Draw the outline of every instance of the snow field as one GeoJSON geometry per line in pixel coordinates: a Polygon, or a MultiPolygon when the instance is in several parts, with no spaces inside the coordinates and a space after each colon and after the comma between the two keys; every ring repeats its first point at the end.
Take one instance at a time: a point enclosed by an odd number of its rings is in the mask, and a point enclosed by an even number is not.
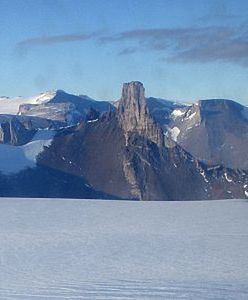
{"type": "Polygon", "coordinates": [[[30,199],[15,199],[1,198],[0,206],[0,299],[148,299],[248,299],[248,217],[248,202],[244,200],[189,202],[147,202],[88,200],[30,199]]]}

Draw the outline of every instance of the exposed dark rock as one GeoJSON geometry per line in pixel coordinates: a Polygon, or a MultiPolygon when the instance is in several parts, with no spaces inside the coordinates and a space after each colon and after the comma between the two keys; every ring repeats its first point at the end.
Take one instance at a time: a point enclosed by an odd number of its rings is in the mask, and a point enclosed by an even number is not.
{"type": "Polygon", "coordinates": [[[100,116],[100,112],[93,108],[90,108],[89,112],[87,114],[85,119],[87,120],[85,121],[93,121],[98,120],[100,116]]]}
{"type": "Polygon", "coordinates": [[[7,121],[0,123],[0,143],[15,145],[22,145],[26,143],[31,140],[36,131],[32,129],[27,129],[15,116],[7,121]]]}
{"type": "Polygon", "coordinates": [[[133,82],[124,85],[122,95],[117,112],[103,116],[94,122],[81,124],[69,132],[62,132],[55,139],[50,148],[43,152],[39,159],[39,164],[49,166],[64,173],[84,178],[95,189],[104,193],[114,195],[118,198],[149,200],[186,200],[231,198],[235,197],[242,198],[246,197],[247,181],[247,172],[230,170],[221,166],[210,167],[200,162],[175,143],[168,148],[164,143],[162,130],[150,115],[144,96],[144,89],[140,83],[133,82]]]}
{"type": "Polygon", "coordinates": [[[88,185],[86,181],[80,177],[71,175],[70,173],[64,173],[58,170],[43,166],[37,166],[36,168],[24,170],[16,174],[5,176],[0,174],[0,197],[16,197],[49,198],[76,198],[93,199],[91,198],[100,199],[117,199],[116,196],[97,191],[92,186],[88,185]]]}
{"type": "Polygon", "coordinates": [[[170,122],[168,128],[168,135],[175,130],[177,130],[176,142],[198,159],[203,161],[207,164],[213,165],[217,164],[236,169],[248,169],[248,153],[246,149],[248,148],[248,109],[245,107],[233,101],[229,100],[213,99],[215,100],[204,100],[190,106],[181,109],[181,114],[177,116],[172,113],[170,122]]]}
{"type": "Polygon", "coordinates": [[[128,136],[130,132],[136,132],[147,137],[159,145],[163,145],[164,141],[163,134],[160,127],[155,123],[149,112],[147,104],[144,93],[146,93],[142,83],[134,81],[136,82],[124,83],[122,91],[122,96],[119,102],[118,109],[118,117],[119,123],[125,134],[126,138],[126,144],[128,141],[128,136]]]}
{"type": "Polygon", "coordinates": [[[12,115],[0,115],[0,143],[7,144],[16,145],[23,145],[30,141],[36,132],[37,130],[46,128],[55,129],[65,126],[65,123],[54,121],[49,120],[37,117],[18,116],[12,115]]]}
{"type": "MultiPolygon", "coordinates": [[[[91,99],[66,94],[62,91],[57,92],[54,98],[48,103],[39,104],[37,107],[51,112],[52,108],[60,108],[59,115],[63,110],[66,125],[70,124],[74,126],[59,129],[50,146],[45,148],[37,158],[37,168],[29,169],[10,175],[0,175],[0,192],[2,196],[91,198],[131,199],[144,200],[192,200],[238,198],[248,198],[248,172],[243,170],[242,159],[246,158],[247,153],[240,148],[236,154],[227,151],[221,152],[219,146],[228,144],[242,147],[246,145],[248,127],[247,113],[246,108],[234,102],[223,100],[201,101],[194,105],[186,106],[159,99],[150,98],[146,99],[143,85],[139,82],[124,83],[121,99],[118,101],[117,110],[111,108],[102,110],[93,105],[91,99]]],[[[30,135],[36,130],[39,123],[36,118],[21,116],[14,117],[6,116],[2,120],[2,140],[7,143],[18,145],[30,140],[30,135]]],[[[33,110],[33,106],[27,109],[33,110]]]]}

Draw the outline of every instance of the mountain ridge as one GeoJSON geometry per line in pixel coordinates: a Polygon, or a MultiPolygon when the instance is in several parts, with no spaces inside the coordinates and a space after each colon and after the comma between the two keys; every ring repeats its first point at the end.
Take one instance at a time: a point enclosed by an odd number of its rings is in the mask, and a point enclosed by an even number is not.
{"type": "MultiPolygon", "coordinates": [[[[22,104],[18,115],[9,116],[6,122],[6,115],[0,116],[0,127],[5,128],[7,121],[11,122],[17,118],[21,128],[34,131],[32,136],[24,142],[23,148],[18,148],[20,155],[32,155],[33,164],[24,164],[22,170],[9,175],[0,174],[0,188],[4,195],[27,195],[47,197],[68,197],[68,190],[75,198],[100,198],[143,200],[193,200],[235,198],[248,198],[248,178],[245,163],[241,164],[241,160],[246,161],[246,136],[248,142],[248,121],[245,107],[235,102],[227,100],[202,100],[192,105],[186,105],[145,96],[145,89],[141,82],[134,81],[124,84],[120,99],[116,104],[98,102],[91,99],[68,94],[63,91],[57,92],[53,98],[42,104],[22,104]],[[222,155],[218,147],[224,138],[228,145],[235,143],[240,147],[239,156],[235,157],[233,150],[222,155]],[[32,149],[35,140],[41,130],[54,132],[49,143],[44,140],[39,148],[32,149]],[[41,126],[41,119],[53,122],[47,127],[41,126]],[[52,112],[54,107],[60,112],[61,120],[52,112]],[[36,184],[34,188],[26,183],[33,180],[36,184]],[[46,184],[50,177],[54,185],[46,184]],[[32,110],[32,117],[27,114],[28,110],[32,110]],[[30,151],[26,152],[26,141],[30,151]],[[52,116],[47,119],[48,113],[52,116]],[[68,122],[68,114],[71,118],[68,122]],[[75,190],[71,189],[75,184],[75,190]]],[[[23,138],[23,130],[14,132],[16,137],[23,138]]],[[[10,143],[10,147],[20,147],[18,143],[10,143]]],[[[16,156],[16,151],[9,151],[16,156]]],[[[2,143],[7,144],[3,138],[2,143]]]]}

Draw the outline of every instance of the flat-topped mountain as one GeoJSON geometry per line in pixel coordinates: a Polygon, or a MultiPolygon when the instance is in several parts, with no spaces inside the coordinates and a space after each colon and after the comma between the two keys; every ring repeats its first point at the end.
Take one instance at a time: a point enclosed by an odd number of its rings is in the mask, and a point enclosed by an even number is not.
{"type": "Polygon", "coordinates": [[[246,150],[248,146],[248,108],[241,105],[231,100],[215,99],[211,100],[201,100],[190,106],[174,109],[171,114],[169,122],[164,127],[166,134],[196,158],[209,164],[220,164],[230,168],[239,169],[248,169],[248,153],[246,150]]]}
{"type": "Polygon", "coordinates": [[[61,90],[57,90],[54,94],[50,99],[44,102],[38,103],[34,103],[22,104],[19,106],[18,115],[37,116],[51,120],[56,121],[60,121],[64,122],[68,125],[72,125],[76,124],[85,119],[86,116],[90,109],[93,108],[101,113],[115,109],[109,102],[103,101],[97,101],[92,99],[87,96],[78,96],[67,93],[61,90]]]}

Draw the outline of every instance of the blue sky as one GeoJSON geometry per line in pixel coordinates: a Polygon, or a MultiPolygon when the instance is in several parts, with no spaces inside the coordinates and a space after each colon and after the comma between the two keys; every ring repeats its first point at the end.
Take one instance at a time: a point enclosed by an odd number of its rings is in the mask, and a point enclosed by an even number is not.
{"type": "Polygon", "coordinates": [[[234,99],[248,105],[248,1],[208,0],[112,0],[106,1],[88,0],[15,0],[0,0],[0,95],[14,96],[21,95],[26,96],[53,89],[61,89],[78,94],[86,94],[97,99],[115,100],[119,98],[123,82],[138,80],[144,83],[147,95],[185,101],[210,98],[223,98],[234,99]]]}

